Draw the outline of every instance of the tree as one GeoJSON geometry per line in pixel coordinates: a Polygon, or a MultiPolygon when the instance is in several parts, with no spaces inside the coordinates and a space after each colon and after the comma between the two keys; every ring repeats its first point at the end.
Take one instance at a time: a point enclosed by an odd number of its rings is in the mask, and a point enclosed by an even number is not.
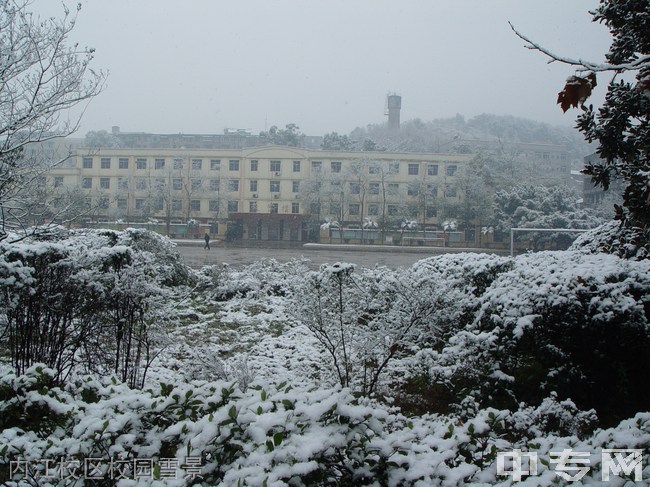
{"type": "MultiPolygon", "coordinates": [[[[568,228],[591,229],[605,222],[594,210],[580,208],[576,199],[575,193],[571,188],[563,186],[548,187],[527,185],[516,187],[509,191],[502,190],[497,192],[494,197],[494,212],[498,229],[507,232],[512,228],[568,228]]],[[[539,244],[541,237],[538,232],[532,239],[535,245],[539,244]]],[[[551,234],[550,238],[560,238],[555,234],[551,234]]]]}
{"type": "Polygon", "coordinates": [[[300,131],[300,127],[293,123],[290,123],[285,126],[285,129],[279,129],[276,125],[271,126],[268,132],[260,132],[260,137],[268,140],[271,144],[288,146],[301,147],[304,136],[300,131]]]}
{"type": "Polygon", "coordinates": [[[340,135],[336,132],[332,132],[324,135],[323,140],[320,147],[324,150],[344,150],[346,151],[353,150],[354,144],[347,135],[340,135]]]}
{"type": "Polygon", "coordinates": [[[101,130],[99,131],[90,131],[85,135],[84,146],[92,149],[107,148],[121,148],[121,142],[118,137],[111,133],[109,133],[105,130],[101,130]]]}
{"type": "Polygon", "coordinates": [[[0,5],[0,80],[0,189],[0,240],[6,239],[8,230],[20,224],[24,214],[22,201],[26,185],[40,176],[49,168],[47,164],[42,166],[24,157],[23,150],[27,145],[69,135],[78,128],[80,118],[69,113],[71,109],[88,101],[101,92],[106,76],[91,69],[90,65],[93,58],[93,49],[70,43],[69,36],[75,25],[78,11],[73,13],[66,8],[62,19],[51,18],[41,19],[27,10],[28,2],[24,0],[5,0],[0,5]]]}
{"type": "Polygon", "coordinates": [[[355,274],[354,264],[336,263],[332,265],[323,265],[318,272],[313,272],[295,284],[291,309],[295,317],[308,328],[329,357],[331,368],[341,386],[354,389],[365,395],[370,395],[377,391],[378,381],[390,361],[410,346],[437,310],[430,298],[431,290],[409,280],[399,272],[391,273],[384,268],[367,269],[355,274]]]}
{"type": "Polygon", "coordinates": [[[563,90],[559,93],[558,102],[565,112],[571,107],[580,107],[582,112],[577,119],[577,127],[589,142],[598,141],[599,145],[597,151],[602,160],[587,165],[583,172],[591,176],[594,183],[607,190],[613,178],[621,177],[626,185],[623,196],[623,207],[616,207],[616,217],[621,223],[621,227],[635,229],[630,243],[646,249],[646,256],[650,247],[650,101],[650,6],[647,0],[601,0],[598,8],[592,13],[594,21],[605,24],[614,38],[604,63],[597,63],[558,56],[524,36],[512,27],[515,33],[526,42],[528,48],[542,52],[552,60],[575,67],[577,74],[569,78],[563,90]],[[597,82],[597,73],[613,73],[603,106],[597,110],[585,104],[597,82]],[[634,76],[634,82],[618,78],[629,73],[634,76]]]}

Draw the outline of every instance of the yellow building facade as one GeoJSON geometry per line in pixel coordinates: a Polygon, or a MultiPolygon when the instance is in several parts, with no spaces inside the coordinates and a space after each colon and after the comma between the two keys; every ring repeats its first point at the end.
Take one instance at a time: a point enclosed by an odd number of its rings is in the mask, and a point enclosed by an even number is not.
{"type": "Polygon", "coordinates": [[[335,221],[346,227],[360,228],[366,225],[399,225],[399,221],[412,220],[423,226],[435,227],[445,215],[445,206],[459,203],[462,197],[455,184],[456,178],[464,171],[472,155],[466,154],[319,151],[280,146],[265,146],[242,149],[203,149],[163,148],[123,149],[104,148],[98,149],[77,148],[65,165],[53,169],[47,177],[54,187],[80,188],[86,196],[94,221],[157,222],[166,225],[168,234],[172,225],[194,225],[194,233],[208,231],[214,234],[225,234],[229,222],[239,224],[239,238],[270,240],[307,240],[308,226],[335,221]]]}

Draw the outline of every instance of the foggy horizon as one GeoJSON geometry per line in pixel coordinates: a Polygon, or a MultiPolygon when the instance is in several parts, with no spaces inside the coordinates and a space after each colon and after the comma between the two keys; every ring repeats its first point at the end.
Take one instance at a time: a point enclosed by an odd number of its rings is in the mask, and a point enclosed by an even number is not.
{"type": "MultiPolygon", "coordinates": [[[[76,136],[117,126],[124,132],[177,133],[221,133],[225,128],[251,130],[254,135],[270,127],[296,123],[307,136],[336,132],[346,134],[356,128],[385,122],[384,103],[388,91],[402,95],[401,121],[445,119],[461,114],[467,120],[483,113],[518,117],[565,127],[574,126],[577,110],[562,111],[555,102],[566,78],[575,73],[572,67],[551,63],[539,52],[528,50],[507,24],[509,20],[523,34],[559,55],[602,62],[611,40],[606,28],[592,22],[589,12],[598,2],[583,0],[567,3],[556,0],[533,4],[508,0],[480,3],[474,1],[396,2],[363,0],[352,4],[340,1],[303,4],[292,0],[265,2],[258,0],[228,3],[197,0],[181,3],[164,0],[131,3],[121,0],[83,4],[70,40],[96,49],[92,68],[109,72],[106,89],[88,105],[76,136]]],[[[35,0],[29,8],[38,15],[62,17],[61,3],[35,0]]],[[[603,76],[592,100],[598,105],[608,81],[603,76]]],[[[73,11],[76,2],[64,1],[73,11]]]]}

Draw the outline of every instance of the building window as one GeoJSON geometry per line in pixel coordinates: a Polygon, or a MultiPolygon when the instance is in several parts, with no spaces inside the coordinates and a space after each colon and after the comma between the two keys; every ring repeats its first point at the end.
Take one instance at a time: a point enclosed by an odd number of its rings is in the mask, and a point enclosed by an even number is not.
{"type": "Polygon", "coordinates": [[[427,184],[427,192],[430,197],[436,198],[437,196],[437,186],[433,184],[427,184]]]}
{"type": "Polygon", "coordinates": [[[109,189],[110,187],[110,178],[105,177],[101,177],[103,178],[100,178],[100,188],[103,189],[109,189]]]}
{"type": "Polygon", "coordinates": [[[391,204],[387,205],[387,212],[389,216],[396,216],[398,213],[398,206],[396,205],[389,205],[391,204]]]}
{"type": "Polygon", "coordinates": [[[119,177],[121,178],[118,178],[118,189],[121,190],[128,190],[128,178],[123,177],[119,177]]]}
{"type": "Polygon", "coordinates": [[[117,208],[120,209],[126,209],[127,207],[127,199],[121,198],[117,200],[117,208]]]}
{"type": "Polygon", "coordinates": [[[158,212],[162,211],[164,207],[164,203],[163,198],[158,198],[156,199],[155,199],[153,204],[154,210],[158,212]]]}
{"type": "Polygon", "coordinates": [[[321,172],[322,168],[322,161],[312,161],[311,163],[311,167],[313,172],[321,172]]]}
{"type": "Polygon", "coordinates": [[[357,182],[352,182],[354,183],[350,183],[350,193],[353,194],[357,195],[360,194],[360,190],[361,188],[359,183],[357,182]]]}
{"type": "Polygon", "coordinates": [[[161,158],[156,158],[154,162],[154,167],[157,171],[158,170],[164,169],[165,165],[165,159],[161,158]]]}
{"type": "Polygon", "coordinates": [[[297,160],[299,161],[293,161],[293,172],[300,172],[301,170],[301,161],[297,160]]]}
{"type": "Polygon", "coordinates": [[[292,192],[295,193],[299,193],[300,191],[300,181],[293,181],[292,184],[292,192]]]}
{"type": "Polygon", "coordinates": [[[192,159],[191,162],[191,169],[195,171],[203,170],[202,169],[202,159],[192,159]]]}
{"type": "Polygon", "coordinates": [[[201,189],[202,184],[202,180],[197,178],[193,178],[192,180],[191,178],[191,191],[197,191],[201,189]]]}
{"type": "Polygon", "coordinates": [[[369,194],[374,195],[378,195],[379,193],[379,183],[377,182],[370,182],[369,185],[369,194]]]}
{"type": "Polygon", "coordinates": [[[257,202],[255,201],[250,201],[249,204],[249,213],[257,213],[257,202]]]}
{"type": "Polygon", "coordinates": [[[90,157],[84,157],[82,161],[83,167],[83,168],[88,169],[93,167],[93,159],[90,157]]]}
{"type": "Polygon", "coordinates": [[[437,208],[433,206],[427,206],[426,209],[426,218],[432,218],[437,217],[437,208]]]}
{"type": "Polygon", "coordinates": [[[409,184],[407,190],[408,197],[409,196],[415,196],[419,195],[419,188],[417,184],[409,184]]]}
{"type": "Polygon", "coordinates": [[[258,170],[259,163],[258,160],[251,160],[250,163],[250,171],[253,172],[257,172],[258,170]]]}
{"type": "Polygon", "coordinates": [[[136,190],[146,190],[147,188],[147,180],[144,178],[136,178],[136,190]]]}
{"type": "Polygon", "coordinates": [[[141,170],[147,169],[147,160],[144,158],[137,158],[136,161],[136,169],[141,170]]]}
{"type": "Polygon", "coordinates": [[[436,164],[429,164],[427,167],[427,175],[430,176],[437,176],[438,174],[438,165],[436,164]]]}
{"type": "Polygon", "coordinates": [[[219,179],[211,179],[209,185],[210,183],[210,191],[214,192],[218,192],[219,191],[220,181],[219,179]]]}
{"type": "Polygon", "coordinates": [[[92,178],[83,178],[82,181],[82,188],[87,189],[93,188],[92,187],[92,178]]]}
{"type": "Polygon", "coordinates": [[[218,159],[212,159],[210,162],[210,170],[213,171],[219,171],[220,169],[220,164],[222,162],[218,159]]]}
{"type": "Polygon", "coordinates": [[[457,165],[448,165],[446,168],[446,175],[449,176],[453,176],[456,174],[457,170],[457,165]]]}
{"type": "Polygon", "coordinates": [[[101,158],[100,161],[100,165],[101,169],[110,169],[111,165],[111,159],[109,158],[101,158]]]}
{"type": "Polygon", "coordinates": [[[201,208],[201,201],[196,199],[192,199],[194,200],[190,200],[190,210],[193,211],[200,212],[201,208]]]}
{"type": "Polygon", "coordinates": [[[279,213],[278,212],[279,207],[278,203],[271,203],[270,208],[270,213],[275,214],[279,213]]]}
{"type": "Polygon", "coordinates": [[[144,207],[145,200],[141,198],[136,198],[135,201],[135,209],[138,210],[142,210],[144,207]]]}
{"type": "Polygon", "coordinates": [[[389,174],[394,175],[399,174],[399,167],[400,165],[398,161],[391,161],[393,162],[389,162],[389,174]]]}
{"type": "Polygon", "coordinates": [[[379,205],[377,204],[369,204],[368,207],[368,215],[371,216],[378,216],[379,214],[379,205]]]}
{"type": "Polygon", "coordinates": [[[349,204],[349,215],[352,216],[358,216],[360,213],[360,204],[354,203],[353,204],[349,204]]]}
{"type": "Polygon", "coordinates": [[[182,209],[182,200],[178,199],[173,199],[172,202],[172,210],[175,211],[181,211],[182,209]]]}
{"type": "Polygon", "coordinates": [[[399,192],[399,184],[397,183],[389,183],[387,188],[390,195],[397,195],[399,192]]]}
{"type": "Polygon", "coordinates": [[[228,183],[228,191],[232,192],[236,192],[239,191],[239,180],[229,180],[228,183]]]}
{"type": "Polygon", "coordinates": [[[378,165],[373,164],[369,166],[368,167],[368,174],[372,175],[376,175],[380,173],[380,169],[378,165]]]}
{"type": "Polygon", "coordinates": [[[128,158],[119,158],[118,163],[119,170],[120,169],[128,169],[128,158]]]}
{"type": "Polygon", "coordinates": [[[175,170],[179,170],[183,169],[183,159],[179,158],[175,158],[173,162],[173,169],[175,170]]]}
{"type": "Polygon", "coordinates": [[[410,164],[412,163],[408,164],[408,175],[418,175],[419,173],[419,164],[410,164]]]}
{"type": "Polygon", "coordinates": [[[455,197],[457,196],[457,192],[456,188],[450,185],[446,185],[444,193],[445,197],[455,197]]]}
{"type": "Polygon", "coordinates": [[[220,211],[219,210],[219,200],[210,200],[209,203],[209,211],[214,212],[220,211]]]}
{"type": "Polygon", "coordinates": [[[292,214],[299,214],[300,212],[300,204],[297,202],[292,202],[292,211],[291,209],[292,214]]]}
{"type": "Polygon", "coordinates": [[[280,181],[276,180],[272,180],[271,182],[270,180],[270,192],[273,193],[279,193],[280,191],[280,181]]]}
{"type": "Polygon", "coordinates": [[[281,161],[277,160],[271,160],[270,163],[270,171],[273,172],[280,172],[281,170],[281,161]]]}
{"type": "Polygon", "coordinates": [[[174,178],[172,181],[172,186],[173,190],[181,190],[183,185],[182,184],[182,179],[180,178],[174,178]]]}
{"type": "Polygon", "coordinates": [[[238,201],[228,201],[227,208],[228,206],[228,211],[229,213],[238,212],[238,201]]]}
{"type": "Polygon", "coordinates": [[[316,202],[312,202],[311,204],[310,202],[310,214],[315,215],[319,215],[320,213],[320,204],[316,202]]]}
{"type": "Polygon", "coordinates": [[[329,204],[329,213],[332,215],[338,215],[340,214],[340,210],[341,208],[339,203],[335,203],[333,202],[329,204]]]}
{"type": "Polygon", "coordinates": [[[256,180],[250,180],[249,183],[249,190],[254,193],[258,191],[258,181],[256,180]]]}
{"type": "Polygon", "coordinates": [[[340,161],[331,161],[331,171],[334,173],[340,173],[341,171],[341,167],[342,165],[340,161]]]}
{"type": "Polygon", "coordinates": [[[229,160],[229,170],[232,171],[239,171],[239,160],[229,160]]]}

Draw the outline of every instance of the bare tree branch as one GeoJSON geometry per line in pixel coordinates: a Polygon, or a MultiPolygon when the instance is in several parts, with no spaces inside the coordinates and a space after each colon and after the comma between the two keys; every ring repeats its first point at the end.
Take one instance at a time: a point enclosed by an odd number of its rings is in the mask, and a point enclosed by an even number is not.
{"type": "Polygon", "coordinates": [[[557,55],[537,43],[532,41],[528,37],[521,33],[509,22],[508,22],[514,33],[520,38],[527,43],[526,48],[539,51],[551,59],[547,63],[558,62],[577,67],[577,71],[582,72],[606,72],[611,71],[615,72],[634,71],[639,70],[642,66],[650,61],[650,56],[646,55],[640,56],[631,62],[619,64],[597,63],[581,59],[574,59],[557,55]]]}

